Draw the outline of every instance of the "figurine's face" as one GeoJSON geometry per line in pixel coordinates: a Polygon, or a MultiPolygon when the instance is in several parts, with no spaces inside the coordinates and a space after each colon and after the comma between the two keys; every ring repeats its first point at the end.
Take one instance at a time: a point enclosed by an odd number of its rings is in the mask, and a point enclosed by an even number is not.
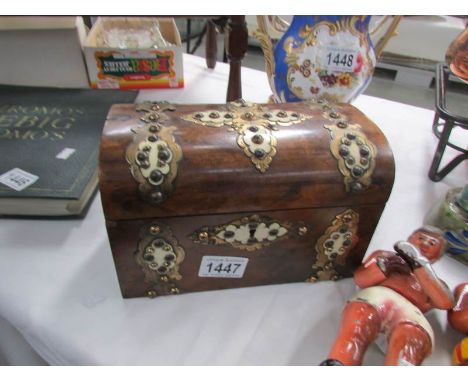
{"type": "Polygon", "coordinates": [[[409,237],[408,241],[419,248],[422,254],[431,262],[435,261],[441,257],[444,251],[445,241],[442,236],[435,233],[430,233],[426,231],[417,230],[409,237]]]}

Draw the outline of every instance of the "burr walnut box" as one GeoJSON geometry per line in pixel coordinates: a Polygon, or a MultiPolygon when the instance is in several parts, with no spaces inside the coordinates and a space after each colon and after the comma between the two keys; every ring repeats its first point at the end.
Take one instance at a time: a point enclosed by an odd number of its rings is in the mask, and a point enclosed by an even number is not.
{"type": "Polygon", "coordinates": [[[310,102],[259,105],[240,101],[222,105],[174,105],[167,103],[124,104],[112,106],[103,132],[100,157],[100,189],[110,243],[123,297],[151,296],[290,282],[332,280],[350,276],[363,257],[390,193],[394,177],[394,164],[392,152],[382,132],[362,113],[351,105],[310,102]]]}

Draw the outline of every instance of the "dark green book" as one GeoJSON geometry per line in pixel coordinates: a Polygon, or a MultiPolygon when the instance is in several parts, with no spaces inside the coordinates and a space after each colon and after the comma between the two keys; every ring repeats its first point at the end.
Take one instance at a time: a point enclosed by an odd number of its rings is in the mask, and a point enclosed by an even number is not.
{"type": "Polygon", "coordinates": [[[99,144],[102,130],[110,106],[115,103],[132,103],[138,93],[131,91],[47,88],[0,86],[0,215],[40,215],[45,216],[80,215],[89,202],[97,186],[97,169],[99,144]]]}

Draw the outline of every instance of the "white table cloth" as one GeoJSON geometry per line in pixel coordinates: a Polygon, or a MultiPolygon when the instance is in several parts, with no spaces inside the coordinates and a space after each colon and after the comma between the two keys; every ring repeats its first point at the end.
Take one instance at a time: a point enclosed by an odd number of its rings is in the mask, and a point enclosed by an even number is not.
{"type": "MultiPolygon", "coordinates": [[[[155,298],[122,299],[106,233],[100,198],[97,194],[84,220],[0,219],[0,324],[0,339],[9,338],[10,344],[0,346],[3,357],[17,363],[40,362],[19,345],[21,338],[50,365],[315,365],[325,358],[339,326],[341,309],[355,289],[352,279],[314,284],[300,283],[197,293],[155,298]],[[8,331],[22,334],[4,336],[8,331]]],[[[437,141],[431,131],[433,111],[361,95],[354,104],[375,122],[387,136],[395,156],[396,175],[394,188],[367,253],[380,248],[391,249],[395,241],[405,238],[422,223],[423,217],[432,204],[451,187],[461,186],[468,181],[467,163],[462,164],[440,183],[430,182],[427,174],[437,141]]],[[[226,94],[228,66],[219,62],[215,70],[208,70],[203,59],[185,55],[184,60],[185,89],[142,91],[138,100],[167,100],[180,103],[224,103],[226,94]]],[[[425,361],[427,365],[450,365],[452,347],[463,336],[447,326],[445,312],[432,310],[427,316],[435,331],[436,347],[432,356],[425,361]]],[[[242,68],[243,97],[248,101],[265,102],[270,92],[265,72],[242,68]]],[[[452,258],[446,257],[435,265],[436,272],[452,287],[468,279],[468,269],[452,258]]],[[[383,354],[372,344],[364,363],[369,365],[383,363],[383,354]]]]}

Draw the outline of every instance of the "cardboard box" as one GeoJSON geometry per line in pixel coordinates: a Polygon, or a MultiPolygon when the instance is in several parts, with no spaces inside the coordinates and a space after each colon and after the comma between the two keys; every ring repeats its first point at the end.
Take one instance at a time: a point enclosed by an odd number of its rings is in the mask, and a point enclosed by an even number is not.
{"type": "MultiPolygon", "coordinates": [[[[84,49],[90,84],[94,88],[109,88],[132,89],[155,88],[179,88],[184,86],[183,73],[181,39],[173,18],[158,18],[161,33],[164,39],[172,44],[169,48],[159,49],[130,49],[112,48],[99,46],[99,37],[102,33],[104,25],[103,19],[99,18],[91,30],[86,41],[84,49]]],[[[119,20],[129,26],[141,27],[141,23],[148,22],[143,18],[127,18],[119,20]]],[[[120,22],[117,18],[114,22],[120,22]]]]}
{"type": "Polygon", "coordinates": [[[81,17],[67,17],[5,16],[0,18],[0,83],[10,85],[80,88],[85,88],[89,87],[82,46],[86,38],[86,28],[81,17]]]}

